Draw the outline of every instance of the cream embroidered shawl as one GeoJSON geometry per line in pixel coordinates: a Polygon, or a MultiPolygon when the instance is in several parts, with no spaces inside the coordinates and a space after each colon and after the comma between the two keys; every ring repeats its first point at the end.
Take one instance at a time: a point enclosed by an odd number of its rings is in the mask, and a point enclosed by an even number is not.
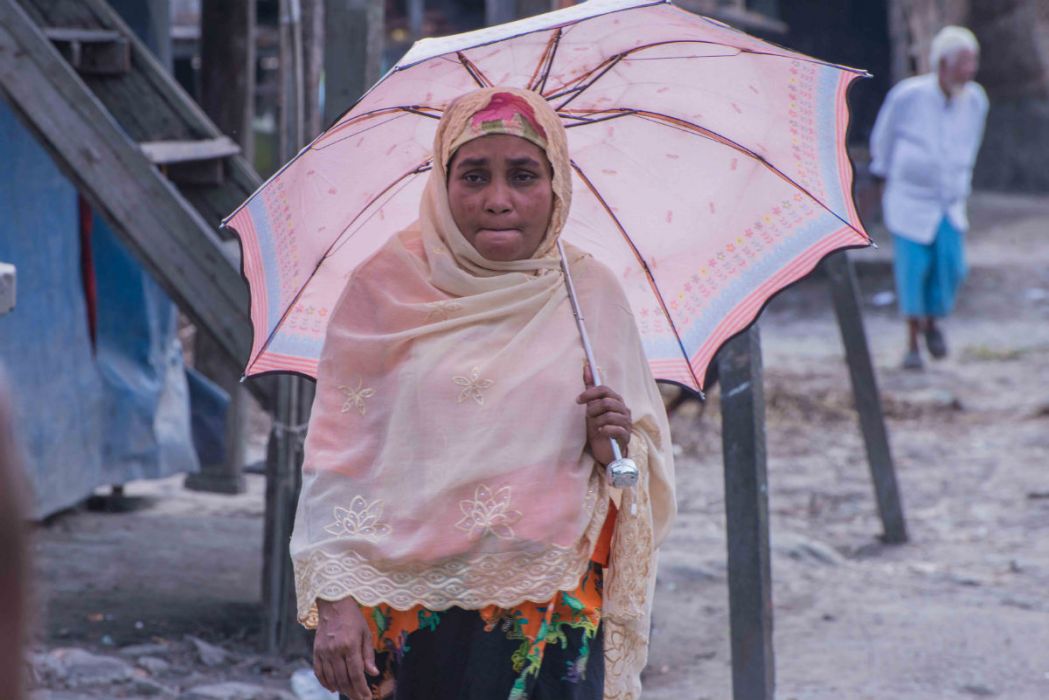
{"type": "Polygon", "coordinates": [[[665,413],[625,297],[612,273],[578,250],[568,247],[570,264],[605,383],[622,394],[636,421],[629,450],[643,472],[637,488],[621,493],[611,489],[586,449],[585,411],[574,399],[582,390],[584,356],[566,294],[555,245],[570,202],[570,174],[563,127],[547,103],[536,94],[498,87],[469,94],[450,106],[435,139],[435,163],[416,225],[399,234],[352,275],[330,322],[318,374],[317,392],[305,448],[302,488],[291,545],[301,622],[316,625],[316,599],[336,600],[351,596],[363,605],[389,604],[397,609],[502,606],[551,599],[558,590],[574,590],[585,571],[612,499],[619,504],[603,601],[607,698],[637,698],[646,657],[657,548],[675,512],[671,445],[665,413]],[[498,90],[527,98],[549,138],[547,153],[554,168],[555,209],[546,238],[533,259],[498,264],[481,257],[458,231],[450,212],[445,184],[448,149],[467,121],[498,90]]]}

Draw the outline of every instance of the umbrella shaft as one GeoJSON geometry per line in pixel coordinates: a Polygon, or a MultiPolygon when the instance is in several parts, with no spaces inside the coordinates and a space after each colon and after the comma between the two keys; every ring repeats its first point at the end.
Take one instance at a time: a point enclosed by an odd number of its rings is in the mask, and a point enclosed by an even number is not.
{"type": "MultiPolygon", "coordinates": [[[[561,265],[571,307],[581,339],[586,359],[590,368],[594,385],[598,386],[602,384],[599,369],[597,365],[577,297],[562,242],[558,238],[557,245],[561,261],[561,265]]],[[[609,438],[615,461],[623,458],[618,442],[614,438],[609,438]]]]}

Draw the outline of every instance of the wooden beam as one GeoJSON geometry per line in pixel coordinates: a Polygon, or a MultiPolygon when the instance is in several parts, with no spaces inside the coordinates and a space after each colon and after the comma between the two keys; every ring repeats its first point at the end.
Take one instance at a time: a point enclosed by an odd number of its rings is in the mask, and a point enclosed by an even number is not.
{"type": "Polygon", "coordinates": [[[724,345],[717,357],[721,397],[730,614],[733,700],[774,700],[775,676],[772,631],[773,627],[763,382],[759,331],[756,324],[724,345]]]}
{"type": "Polygon", "coordinates": [[[243,364],[250,352],[251,334],[247,287],[238,270],[229,263],[214,230],[159,172],[70,67],[15,0],[0,0],[0,88],[17,114],[51,154],[64,173],[71,179],[195,323],[209,330],[232,360],[243,364]]]}
{"type": "Polygon", "coordinates": [[[882,541],[897,544],[908,542],[906,525],[878,389],[868,346],[859,299],[858,285],[851,259],[844,251],[825,258],[823,266],[828,275],[832,300],[843,342],[861,430],[864,438],[877,504],[883,527],[882,541]]]}

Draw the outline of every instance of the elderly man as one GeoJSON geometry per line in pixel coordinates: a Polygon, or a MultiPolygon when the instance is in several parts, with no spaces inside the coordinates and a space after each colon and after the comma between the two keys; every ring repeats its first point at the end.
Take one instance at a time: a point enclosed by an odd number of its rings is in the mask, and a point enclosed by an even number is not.
{"type": "Polygon", "coordinates": [[[936,359],[947,355],[946,342],[938,321],[952,310],[959,285],[965,277],[964,233],[968,227],[966,203],[971,187],[972,170],[982,138],[989,103],[983,89],[973,81],[978,67],[979,47],[975,36],[966,28],[950,26],[938,32],[931,45],[931,73],[902,80],[889,93],[879,113],[871,138],[871,172],[885,184],[882,200],[885,224],[893,235],[895,276],[900,309],[908,324],[908,344],[902,367],[918,370],[924,367],[918,339],[923,334],[929,353],[936,359]]]}

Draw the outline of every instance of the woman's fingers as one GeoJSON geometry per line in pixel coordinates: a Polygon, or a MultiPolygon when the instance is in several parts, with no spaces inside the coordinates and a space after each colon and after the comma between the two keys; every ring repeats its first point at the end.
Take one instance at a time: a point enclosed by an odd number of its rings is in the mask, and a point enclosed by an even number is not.
{"type": "Polygon", "coordinates": [[[371,695],[363,669],[363,660],[359,649],[355,653],[351,653],[346,656],[344,667],[348,677],[348,685],[344,693],[354,700],[369,700],[371,695]]]}
{"type": "Polygon", "coordinates": [[[587,416],[592,419],[598,418],[603,415],[610,414],[629,416],[629,410],[621,400],[608,398],[588,402],[587,407],[587,416]]]}
{"type": "Polygon", "coordinates": [[[331,691],[336,692],[343,692],[343,680],[338,671],[341,666],[337,663],[332,663],[332,660],[323,655],[319,661],[323,678],[322,684],[331,691]]]}
{"type": "Polygon", "coordinates": [[[622,401],[621,396],[607,386],[602,385],[598,386],[593,386],[588,388],[577,397],[577,403],[586,404],[596,400],[607,398],[612,398],[622,401]]]}
{"type": "Polygon", "coordinates": [[[365,671],[370,675],[376,676],[380,674],[375,662],[375,650],[372,641],[370,631],[366,630],[363,636],[362,642],[364,666],[365,671]]]}
{"type": "Polygon", "coordinates": [[[330,676],[326,670],[319,654],[315,653],[313,657],[313,667],[315,675],[322,686],[327,690],[331,692],[335,692],[335,687],[330,676]]]}
{"type": "Polygon", "coordinates": [[[352,679],[346,671],[346,657],[340,654],[330,659],[331,671],[335,677],[337,691],[356,700],[357,696],[352,679]]]}

